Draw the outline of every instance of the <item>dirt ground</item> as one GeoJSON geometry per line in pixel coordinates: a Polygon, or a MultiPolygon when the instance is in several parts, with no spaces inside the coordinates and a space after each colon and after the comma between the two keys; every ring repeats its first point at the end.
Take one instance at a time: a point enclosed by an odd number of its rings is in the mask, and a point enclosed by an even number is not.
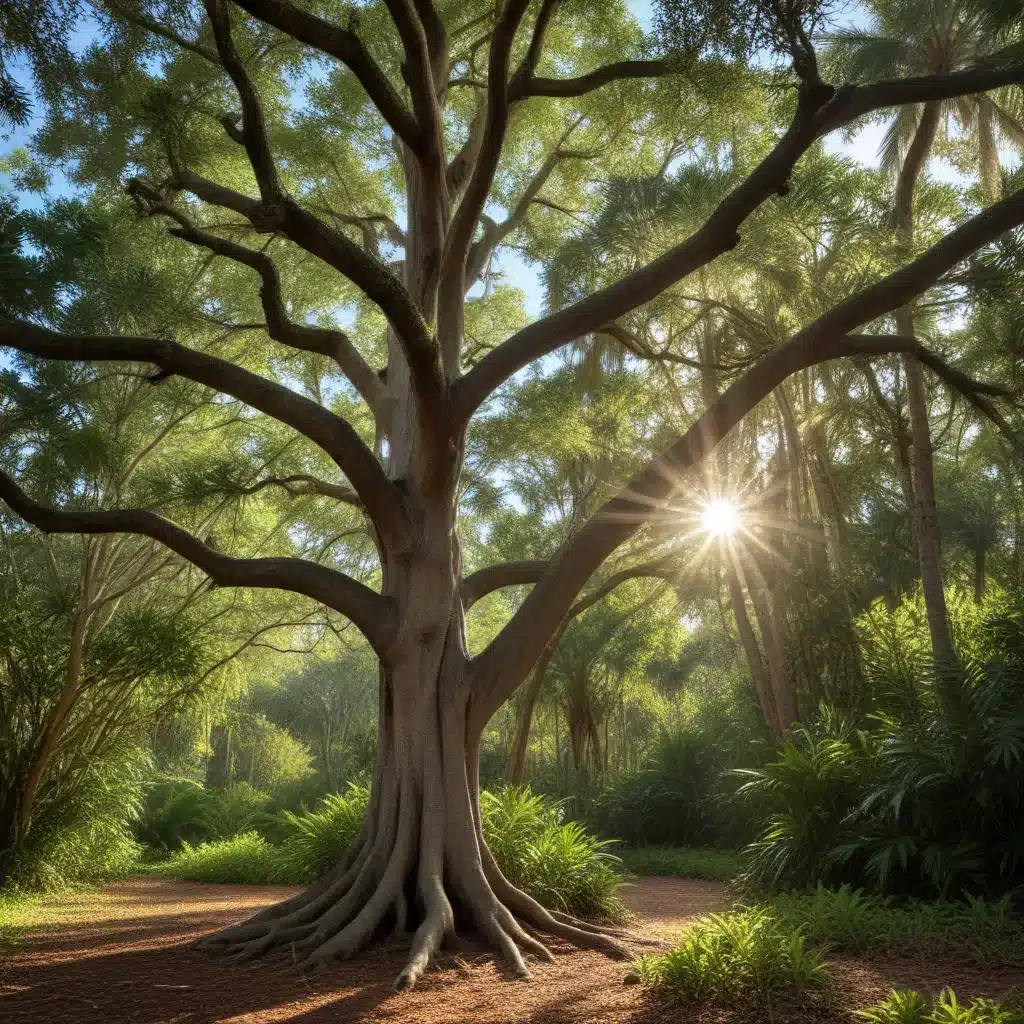
{"type": "MultiPolygon", "coordinates": [[[[297,971],[289,953],[281,952],[254,963],[238,964],[189,948],[198,935],[246,917],[256,909],[295,892],[290,888],[207,885],[147,879],[130,881],[47,905],[40,913],[40,925],[0,961],[0,1020],[7,1024],[69,1024],[76,1021],[109,1024],[304,1024],[368,1022],[395,1024],[495,1024],[514,1021],[542,1024],[645,1024],[727,1020],[714,1011],[696,1015],[651,999],[640,986],[623,986],[625,964],[556,945],[556,962],[534,965],[531,981],[514,980],[483,950],[467,945],[446,952],[412,993],[393,994],[390,987],[404,960],[400,952],[376,952],[305,976],[297,971]]],[[[943,963],[891,959],[880,964],[832,957],[838,988],[831,1020],[846,1007],[867,1005],[896,985],[933,989],[952,983],[960,995],[998,994],[1014,985],[1024,991],[1024,969],[998,972],[968,968],[958,961],[943,963]]],[[[626,899],[644,932],[670,938],[693,917],[728,906],[728,891],[714,882],[647,877],[626,891],[626,899]]]]}

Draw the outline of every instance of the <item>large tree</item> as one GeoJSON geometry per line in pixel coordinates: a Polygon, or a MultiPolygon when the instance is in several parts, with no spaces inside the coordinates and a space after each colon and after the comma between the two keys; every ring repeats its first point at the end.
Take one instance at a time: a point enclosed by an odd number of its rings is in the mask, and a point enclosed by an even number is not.
{"type": "MultiPolygon", "coordinates": [[[[811,365],[846,356],[908,351],[996,418],[997,388],[976,383],[929,352],[914,337],[860,332],[927,289],[981,248],[1024,222],[1024,190],[1013,193],[964,221],[905,266],[847,297],[766,352],[720,394],[686,432],[635,473],[546,559],[492,565],[463,578],[458,516],[460,480],[470,422],[509,379],[564,346],[601,332],[628,338],[629,316],[730,250],[762,204],[786,194],[794,166],[822,137],[882,108],[944,100],[1024,82],[1024,64],[1003,58],[960,71],[835,88],[821,79],[811,40],[820,11],[789,0],[745,7],[715,2],[684,6],[672,52],[656,56],[616,6],[512,0],[501,6],[389,0],[382,6],[303,6],[288,0],[209,0],[204,3],[109,0],[109,42],[89,57],[93,78],[66,105],[80,176],[114,162],[141,214],[165,221],[184,247],[234,265],[258,286],[262,320],[227,325],[238,332],[263,332],[280,345],[280,365],[244,366],[244,346],[200,350],[169,336],[93,336],[56,331],[42,319],[0,323],[0,344],[46,359],[151,364],[155,385],[175,375],[207,386],[296,431],[330,458],[333,476],[264,481],[266,486],[301,486],[365,514],[380,558],[380,590],[310,558],[234,556],[144,508],[47,508],[2,474],[0,498],[44,532],[139,534],[158,540],[223,586],[278,588],[306,595],[352,619],[381,662],[378,740],[371,799],[360,836],[335,868],[309,890],[209,940],[247,956],[292,943],[311,963],[353,954],[390,928],[414,931],[409,959],[396,984],[413,986],[460,913],[523,975],[525,954],[551,957],[539,936],[548,934],[615,953],[623,948],[610,931],[546,910],[503,878],[481,837],[477,772],[478,743],[487,721],[522,682],[593,575],[613,552],[662,514],[687,479],[732,427],[786,378],[811,365]],[[713,96],[734,71],[779,97],[757,61],[742,69],[752,46],[783,57],[785,126],[760,132],[760,153],[688,237],[645,264],[502,337],[478,344],[469,331],[472,293],[501,244],[589,190],[575,168],[626,137],[642,150],[653,125],[676,119],[686,133],[665,160],[700,142],[699,116],[683,120],[679,89],[713,96]],[[381,316],[386,342],[374,354],[326,316],[314,324],[302,275],[362,302],[363,316],[381,316]],[[465,639],[465,609],[474,599],[515,583],[533,587],[495,639],[471,658],[465,639]],[[338,400],[338,389],[300,393],[302,363],[285,361],[296,352],[330,362],[364,404],[338,400]],[[388,180],[401,192],[398,211],[368,203],[386,204],[388,180]]],[[[210,295],[202,309],[227,322],[239,305],[210,295]]]]}

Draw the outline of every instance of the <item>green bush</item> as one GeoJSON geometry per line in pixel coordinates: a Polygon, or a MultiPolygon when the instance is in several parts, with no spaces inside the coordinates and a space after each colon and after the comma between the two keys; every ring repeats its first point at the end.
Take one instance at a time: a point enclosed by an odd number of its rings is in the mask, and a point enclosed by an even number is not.
{"type": "Polygon", "coordinates": [[[596,839],[577,822],[562,822],[560,806],[526,789],[507,788],[493,793],[485,791],[481,797],[482,823],[486,841],[498,864],[508,880],[548,907],[586,918],[619,917],[625,912],[618,894],[621,878],[616,869],[619,859],[608,852],[609,842],[596,839]]]}
{"type": "Polygon", "coordinates": [[[755,908],[733,913],[711,916],[700,920],[687,930],[680,945],[664,955],[642,957],[633,968],[640,980],[664,987],[683,1003],[714,1002],[729,1005],[752,1005],[771,1013],[774,1004],[780,999],[802,1001],[812,992],[824,990],[828,985],[826,966],[820,955],[808,947],[803,934],[777,917],[768,908],[755,908]]]}
{"type": "Polygon", "coordinates": [[[964,902],[930,902],[910,899],[896,905],[889,899],[844,887],[833,891],[819,886],[814,892],[780,894],[774,898],[771,905],[776,916],[790,927],[801,930],[815,945],[851,953],[956,953],[982,965],[994,963],[1014,963],[1024,959],[1024,920],[1013,913],[1008,898],[993,903],[975,899],[964,902]]]}
{"type": "Polygon", "coordinates": [[[285,809],[280,816],[284,834],[284,839],[280,849],[282,873],[290,881],[309,883],[323,874],[340,859],[348,845],[357,837],[369,797],[369,787],[351,784],[346,794],[333,794],[324,798],[317,809],[299,815],[285,809]]]}
{"type": "Polygon", "coordinates": [[[269,843],[258,833],[250,831],[226,840],[207,842],[194,847],[185,841],[169,862],[160,865],[159,872],[166,877],[196,882],[227,883],[259,885],[295,881],[284,874],[281,851],[269,843]]]}
{"type": "Polygon", "coordinates": [[[618,852],[623,866],[629,873],[641,876],[665,876],[700,879],[724,882],[732,881],[740,874],[743,864],[742,856],[737,852],[703,848],[693,848],[669,846],[650,846],[633,849],[625,849],[618,852]]]}
{"type": "Polygon", "coordinates": [[[226,840],[250,831],[264,831],[273,824],[269,809],[272,797],[244,782],[236,783],[221,789],[206,789],[199,783],[188,779],[164,778],[149,790],[136,831],[139,839],[158,850],[176,850],[184,843],[194,846],[205,841],[226,840]]]}
{"type": "Polygon", "coordinates": [[[856,1011],[857,1017],[869,1024],[1023,1024],[1024,1012],[1018,1003],[1006,1002],[1002,1003],[984,998],[977,998],[966,1004],[961,1004],[952,989],[945,989],[934,1002],[914,990],[893,990],[887,998],[871,1007],[856,1011]]]}
{"type": "Polygon", "coordinates": [[[866,642],[868,676],[882,704],[892,709],[858,730],[826,720],[820,732],[799,731],[770,765],[744,772],[743,792],[768,811],[761,835],[751,847],[747,883],[769,889],[846,882],[879,892],[950,898],[972,895],[993,899],[1024,885],[1024,614],[997,611],[974,627],[964,666],[953,669],[921,669],[921,658],[898,653],[909,614],[904,608],[890,614],[876,607],[869,617],[875,638],[866,642]]]}
{"type": "Polygon", "coordinates": [[[75,785],[49,790],[41,797],[34,812],[33,825],[27,844],[12,860],[7,877],[8,884],[15,888],[54,890],[127,876],[136,867],[142,850],[132,831],[132,825],[140,810],[142,792],[149,769],[149,758],[143,750],[131,746],[115,749],[76,770],[75,785]]]}
{"type": "Polygon", "coordinates": [[[747,805],[732,798],[736,785],[726,773],[726,767],[763,762],[765,751],[761,743],[750,740],[757,733],[748,723],[740,721],[740,710],[729,707],[733,720],[709,718],[709,713],[662,731],[644,766],[638,771],[617,777],[589,803],[585,818],[600,836],[614,837],[631,846],[706,846],[714,844],[739,845],[750,840],[757,832],[756,819],[747,805]],[[737,745],[736,735],[744,741],[737,745]]]}
{"type": "Polygon", "coordinates": [[[171,851],[180,848],[184,841],[194,845],[209,837],[203,818],[203,808],[208,795],[201,783],[185,778],[162,776],[149,789],[144,800],[142,812],[136,826],[136,834],[139,840],[154,850],[171,851]]]}

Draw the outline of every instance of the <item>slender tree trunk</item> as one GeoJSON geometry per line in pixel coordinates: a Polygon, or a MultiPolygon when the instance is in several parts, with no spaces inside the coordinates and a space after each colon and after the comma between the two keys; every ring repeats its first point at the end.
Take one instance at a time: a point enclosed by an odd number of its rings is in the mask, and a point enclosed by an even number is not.
{"type": "Polygon", "coordinates": [[[29,832],[33,810],[44,775],[59,744],[65,727],[78,699],[83,665],[88,616],[85,611],[89,599],[88,582],[86,578],[84,592],[72,622],[69,653],[63,688],[57,702],[46,717],[40,736],[30,761],[22,787],[16,815],[15,847],[20,848],[29,832]]]}
{"type": "MultiPolygon", "coordinates": [[[[903,362],[907,383],[913,454],[914,512],[922,586],[934,657],[939,663],[952,663],[955,659],[945,599],[941,557],[940,534],[934,487],[933,452],[928,419],[927,396],[922,365],[915,357],[905,356],[903,362]]],[[[914,231],[913,204],[916,184],[931,152],[941,115],[939,103],[928,103],[923,109],[922,116],[897,182],[895,217],[897,229],[908,248],[912,244],[914,231]]],[[[909,336],[915,335],[913,306],[907,305],[896,310],[895,317],[898,333],[909,336]]]]}
{"type": "Polygon", "coordinates": [[[534,669],[518,710],[509,774],[509,783],[515,786],[522,786],[525,770],[525,765],[534,710],[542,689],[546,671],[562,634],[560,630],[546,648],[534,669]]]}
{"type": "Polygon", "coordinates": [[[740,641],[755,688],[757,699],[767,726],[775,740],[781,738],[781,730],[770,679],[767,673],[760,649],[748,615],[741,584],[734,566],[726,565],[726,572],[732,613],[735,620],[740,641]]]}
{"type": "Polygon", "coordinates": [[[793,684],[784,647],[784,621],[781,609],[781,602],[772,599],[772,595],[758,584],[747,578],[747,587],[755,613],[764,648],[779,734],[783,736],[796,721],[796,703],[793,684]]]}
{"type": "Polygon", "coordinates": [[[974,550],[974,602],[978,605],[982,604],[984,600],[986,588],[986,549],[980,545],[974,550]]]}

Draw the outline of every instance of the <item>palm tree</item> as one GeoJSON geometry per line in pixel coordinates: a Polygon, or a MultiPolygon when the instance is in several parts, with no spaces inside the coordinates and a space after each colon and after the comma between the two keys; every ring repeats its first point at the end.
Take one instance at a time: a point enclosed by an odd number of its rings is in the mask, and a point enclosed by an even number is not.
{"type": "MultiPolygon", "coordinates": [[[[832,35],[829,58],[835,71],[848,80],[885,78],[901,74],[940,74],[968,67],[993,54],[993,20],[978,4],[963,0],[868,0],[866,6],[874,21],[868,31],[846,30],[832,35]]],[[[914,241],[913,203],[916,186],[942,132],[948,133],[952,121],[976,148],[982,189],[987,198],[994,198],[999,192],[999,161],[997,144],[999,137],[1024,148],[1024,129],[1013,114],[1020,95],[1007,92],[978,94],[947,102],[935,102],[902,108],[892,120],[881,147],[881,165],[896,176],[893,222],[908,249],[914,241]]],[[[933,460],[923,368],[914,357],[904,356],[913,447],[915,519],[921,578],[935,660],[949,663],[955,660],[943,587],[939,525],[935,496],[933,460]]],[[[910,304],[895,311],[896,331],[907,336],[915,334],[914,311],[910,304]]]]}

